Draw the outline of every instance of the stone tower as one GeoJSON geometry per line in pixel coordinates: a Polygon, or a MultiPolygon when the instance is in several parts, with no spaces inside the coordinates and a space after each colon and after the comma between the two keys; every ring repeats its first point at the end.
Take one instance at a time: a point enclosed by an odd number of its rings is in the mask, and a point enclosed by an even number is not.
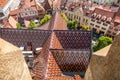
{"type": "Polygon", "coordinates": [[[85,76],[85,80],[120,80],[120,35],[117,35],[111,46],[108,46],[94,53],[93,54],[88,68],[85,76]]]}
{"type": "Polygon", "coordinates": [[[0,39],[0,80],[32,80],[30,74],[26,63],[25,62],[24,57],[19,48],[18,48],[7,42],[2,39],[0,39]]]}

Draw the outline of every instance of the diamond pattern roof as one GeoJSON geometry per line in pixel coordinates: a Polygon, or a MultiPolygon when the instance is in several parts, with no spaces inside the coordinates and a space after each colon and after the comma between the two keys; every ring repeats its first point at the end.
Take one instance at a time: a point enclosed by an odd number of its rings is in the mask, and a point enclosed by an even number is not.
{"type": "Polygon", "coordinates": [[[10,29],[1,29],[1,36],[0,37],[9,42],[19,47],[22,46],[24,46],[24,48],[27,44],[27,42],[32,42],[32,45],[34,49],[38,47],[42,47],[45,42],[50,35],[51,33],[51,31],[47,31],[41,30],[43,31],[37,30],[24,30],[10,29]]]}
{"type": "Polygon", "coordinates": [[[33,48],[42,47],[42,50],[38,57],[36,59],[37,62],[33,70],[34,77],[39,80],[43,80],[47,78],[51,78],[53,76],[61,76],[62,74],[62,72],[77,72],[86,71],[86,69],[88,65],[91,53],[91,32],[89,31],[76,31],[58,30],[27,30],[9,29],[0,29],[0,37],[5,40],[12,43],[13,44],[17,46],[25,46],[27,42],[32,42],[33,48]]]}
{"type": "Polygon", "coordinates": [[[91,32],[87,31],[54,31],[63,48],[64,49],[90,49],[91,47],[90,48],[91,44],[91,32]]]}

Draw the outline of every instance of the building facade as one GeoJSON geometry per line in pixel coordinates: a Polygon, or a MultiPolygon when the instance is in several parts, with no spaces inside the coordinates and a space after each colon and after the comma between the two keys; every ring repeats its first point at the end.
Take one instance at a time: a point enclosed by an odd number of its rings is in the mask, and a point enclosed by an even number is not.
{"type": "Polygon", "coordinates": [[[68,9],[63,11],[70,20],[76,20],[78,24],[78,26],[81,26],[82,24],[86,24],[91,28],[89,29],[93,29],[93,31],[97,33],[97,34],[111,36],[109,37],[114,37],[116,35],[120,32],[119,28],[120,26],[120,20],[119,22],[120,18],[119,19],[120,14],[119,16],[120,7],[117,7],[105,5],[98,5],[94,6],[96,4],[91,5],[93,6],[86,7],[84,6],[88,4],[90,5],[91,4],[87,3],[82,4],[82,7],[80,3],[78,7],[78,3],[74,4],[72,2],[71,6],[72,5],[69,9],[69,6],[68,9]]]}

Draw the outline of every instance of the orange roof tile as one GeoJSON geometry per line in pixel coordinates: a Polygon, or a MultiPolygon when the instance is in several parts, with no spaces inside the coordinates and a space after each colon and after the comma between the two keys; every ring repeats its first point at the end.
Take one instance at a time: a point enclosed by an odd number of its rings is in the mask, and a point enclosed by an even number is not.
{"type": "Polygon", "coordinates": [[[56,8],[60,8],[61,2],[61,0],[56,0],[53,2],[53,6],[56,8]]]}
{"type": "Polygon", "coordinates": [[[16,28],[16,24],[17,22],[11,15],[8,20],[10,25],[13,27],[11,28],[16,28]]]}
{"type": "Polygon", "coordinates": [[[56,12],[54,21],[53,30],[67,30],[67,24],[65,20],[61,17],[59,12],[56,12]]]}
{"type": "Polygon", "coordinates": [[[50,47],[50,49],[63,49],[63,48],[60,42],[54,32],[52,34],[52,39],[50,47]]]}
{"type": "Polygon", "coordinates": [[[52,17],[49,22],[48,22],[40,27],[39,29],[46,30],[67,30],[67,24],[65,20],[61,17],[59,12],[56,12],[52,17]]]}
{"type": "Polygon", "coordinates": [[[19,11],[21,10],[18,9],[10,11],[10,15],[17,15],[21,12],[19,11]]]}
{"type": "Polygon", "coordinates": [[[0,0],[0,7],[3,7],[7,4],[8,0],[0,0]]]}
{"type": "Polygon", "coordinates": [[[99,15],[106,16],[108,19],[109,17],[113,18],[115,14],[115,12],[108,11],[103,9],[97,8],[96,7],[94,13],[98,14],[97,15],[101,14],[99,15]]]}
{"type": "Polygon", "coordinates": [[[61,76],[62,73],[60,69],[53,56],[51,52],[49,50],[49,56],[47,66],[47,70],[48,68],[47,74],[48,78],[55,76],[61,76]]]}
{"type": "Polygon", "coordinates": [[[24,20],[25,25],[27,28],[30,23],[30,21],[26,20],[24,20]]]}

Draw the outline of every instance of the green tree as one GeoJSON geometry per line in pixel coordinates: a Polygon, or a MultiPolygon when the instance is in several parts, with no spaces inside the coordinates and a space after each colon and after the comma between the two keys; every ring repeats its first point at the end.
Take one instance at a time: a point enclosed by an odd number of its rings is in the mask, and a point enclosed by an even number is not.
{"type": "Polygon", "coordinates": [[[62,11],[60,14],[63,19],[64,19],[67,23],[68,19],[64,13],[62,11]]]}
{"type": "Polygon", "coordinates": [[[74,19],[73,21],[69,20],[68,19],[67,24],[68,29],[73,30],[77,30],[77,26],[78,26],[76,21],[74,19]]]}
{"type": "Polygon", "coordinates": [[[28,24],[28,29],[35,29],[37,27],[35,22],[32,20],[31,19],[29,26],[28,24]]]}
{"type": "Polygon", "coordinates": [[[90,30],[88,25],[86,24],[82,24],[82,30],[90,30]]]}
{"type": "Polygon", "coordinates": [[[22,27],[20,23],[16,23],[17,29],[22,29],[22,27]]]}
{"type": "Polygon", "coordinates": [[[100,50],[101,49],[107,46],[112,43],[112,38],[104,36],[101,36],[98,41],[96,45],[93,47],[94,51],[100,50]]]}
{"type": "Polygon", "coordinates": [[[51,16],[47,14],[44,16],[45,17],[40,20],[40,24],[42,25],[49,21],[51,18],[51,16]]]}

